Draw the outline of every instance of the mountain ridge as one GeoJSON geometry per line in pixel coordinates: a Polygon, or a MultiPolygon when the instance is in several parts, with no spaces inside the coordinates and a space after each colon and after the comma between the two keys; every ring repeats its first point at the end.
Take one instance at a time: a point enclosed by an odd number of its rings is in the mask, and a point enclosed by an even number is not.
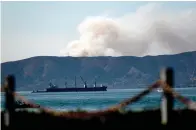
{"type": "Polygon", "coordinates": [[[150,84],[158,79],[160,70],[163,67],[173,67],[175,70],[175,78],[176,84],[185,84],[189,82],[191,77],[196,69],[196,51],[182,53],[170,55],[148,56],[140,57],[130,56],[110,57],[112,56],[86,57],[69,57],[47,56],[40,56],[32,57],[20,60],[1,63],[1,81],[3,81],[6,75],[10,74],[14,74],[16,77],[16,81],[17,89],[23,91],[27,90],[28,91],[36,89],[43,89],[49,86],[49,80],[63,88],[66,81],[70,87],[74,86],[74,77],[77,76],[77,86],[83,86],[83,84],[78,76],[82,76],[86,81],[87,79],[87,84],[92,85],[94,82],[95,77],[100,77],[96,80],[98,85],[103,84],[107,85],[111,88],[138,88],[145,85],[150,84]]]}
{"type": "MultiPolygon", "coordinates": [[[[87,56],[91,58],[102,57],[133,57],[140,58],[149,57],[164,56],[172,56],[181,54],[192,53],[196,52],[196,51],[187,51],[189,52],[184,52],[173,54],[166,54],[162,55],[164,54],[160,55],[152,55],[138,56],[87,56]]],[[[34,56],[26,58],[25,58],[18,60],[8,61],[0,63],[2,64],[12,62],[21,61],[30,59],[40,57],[46,57],[61,58],[67,57],[76,58],[86,58],[86,56],[75,57],[73,56],[34,56]]]]}

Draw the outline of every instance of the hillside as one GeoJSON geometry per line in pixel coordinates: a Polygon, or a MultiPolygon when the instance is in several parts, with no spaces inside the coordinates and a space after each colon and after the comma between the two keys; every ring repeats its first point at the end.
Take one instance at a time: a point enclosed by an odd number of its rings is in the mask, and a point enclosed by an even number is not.
{"type": "Polygon", "coordinates": [[[34,57],[18,61],[2,63],[1,66],[1,83],[7,74],[13,74],[16,76],[17,86],[17,90],[24,90],[43,89],[48,86],[50,80],[63,88],[66,80],[68,86],[72,87],[74,84],[74,79],[77,75],[77,86],[83,85],[80,76],[87,80],[87,84],[92,85],[96,76],[97,78],[97,85],[104,84],[109,86],[109,88],[131,88],[146,87],[147,84],[150,84],[158,78],[160,69],[165,66],[170,66],[175,68],[175,73],[176,85],[182,84],[189,83],[193,74],[194,70],[196,71],[196,52],[188,52],[174,55],[151,56],[141,57],[124,56],[122,57],[58,57],[44,56],[34,57]]]}

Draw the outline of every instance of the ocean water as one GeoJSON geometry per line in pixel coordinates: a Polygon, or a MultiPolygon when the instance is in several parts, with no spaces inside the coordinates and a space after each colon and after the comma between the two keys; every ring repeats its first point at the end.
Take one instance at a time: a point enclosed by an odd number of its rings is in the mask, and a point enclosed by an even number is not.
{"type": "MultiPolygon", "coordinates": [[[[113,105],[115,105],[126,99],[130,98],[138,94],[143,90],[141,89],[108,89],[108,91],[104,92],[71,92],[67,93],[63,92],[59,93],[33,93],[25,91],[26,92],[17,92],[22,96],[23,96],[28,100],[34,103],[41,105],[41,106],[57,110],[72,110],[81,109],[91,111],[96,110],[105,109],[113,105]]],[[[160,107],[160,104],[162,93],[155,91],[154,91],[137,102],[134,103],[128,106],[127,109],[137,110],[140,109],[147,109],[156,108],[160,107]]],[[[196,101],[196,88],[180,88],[175,90],[177,91],[177,92],[184,96],[189,98],[194,101],[196,101]]],[[[4,97],[4,93],[1,93],[1,109],[4,109],[5,98],[4,97]]],[[[176,100],[175,101],[175,108],[182,108],[186,106],[176,100]]]]}

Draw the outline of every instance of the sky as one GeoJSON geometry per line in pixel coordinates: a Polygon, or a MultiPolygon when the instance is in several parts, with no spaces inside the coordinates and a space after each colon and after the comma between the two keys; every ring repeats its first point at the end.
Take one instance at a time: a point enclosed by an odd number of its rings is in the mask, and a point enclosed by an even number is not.
{"type": "Polygon", "coordinates": [[[196,50],[196,23],[196,2],[127,2],[89,2],[70,2],[66,1],[62,2],[22,2],[1,2],[1,62],[13,61],[36,56],[121,56],[125,55],[138,56],[153,55],[166,54],[170,54],[196,50]]]}

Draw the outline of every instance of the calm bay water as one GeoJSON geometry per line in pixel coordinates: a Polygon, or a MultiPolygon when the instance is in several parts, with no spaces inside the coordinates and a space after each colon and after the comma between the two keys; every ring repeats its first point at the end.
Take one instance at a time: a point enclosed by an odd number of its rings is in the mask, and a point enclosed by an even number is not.
{"type": "MultiPolygon", "coordinates": [[[[79,108],[82,109],[87,110],[91,110],[104,109],[112,105],[114,105],[126,99],[134,96],[142,91],[142,89],[110,89],[106,92],[77,92],[63,93],[65,92],[59,93],[40,93],[22,92],[18,92],[19,94],[23,96],[30,101],[38,104],[45,107],[51,108],[57,110],[75,110],[79,108]]],[[[133,104],[128,106],[129,109],[136,109],[155,108],[160,107],[161,95],[162,94],[156,91],[155,91],[146,96],[139,101],[133,104]]],[[[195,101],[196,101],[196,88],[181,88],[175,90],[184,96],[185,96],[195,101]]],[[[4,107],[4,93],[1,93],[1,109],[5,108],[4,107]]],[[[184,105],[177,101],[175,101],[175,108],[184,107],[184,105]]]]}

